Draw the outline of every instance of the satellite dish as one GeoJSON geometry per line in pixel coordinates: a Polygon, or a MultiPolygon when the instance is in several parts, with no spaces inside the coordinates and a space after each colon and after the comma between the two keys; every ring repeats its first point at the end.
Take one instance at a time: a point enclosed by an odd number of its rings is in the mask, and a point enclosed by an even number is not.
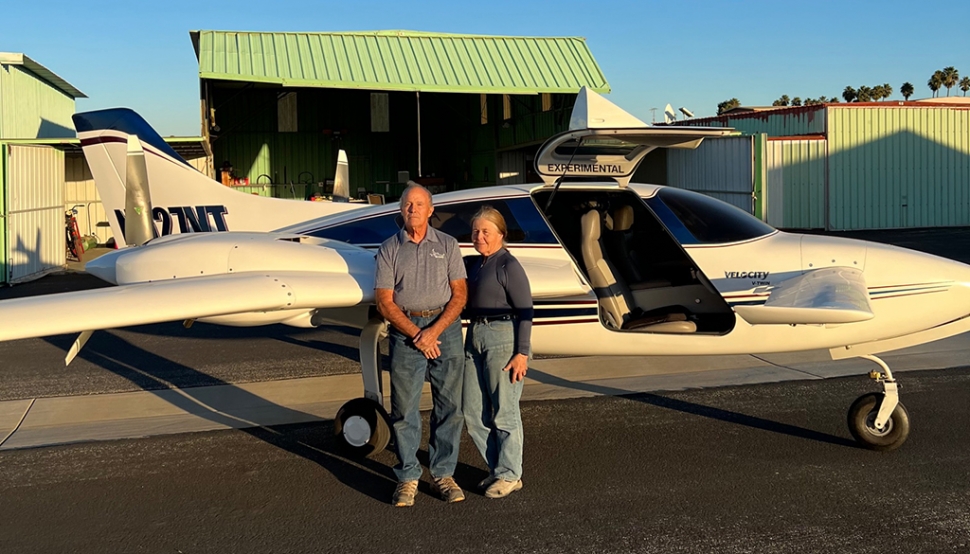
{"type": "Polygon", "coordinates": [[[685,117],[690,118],[694,117],[694,115],[691,111],[684,107],[680,107],[679,110],[685,117]]]}
{"type": "Polygon", "coordinates": [[[665,106],[664,113],[664,119],[665,123],[671,123],[676,121],[677,117],[676,113],[671,105],[669,103],[665,106]]]}

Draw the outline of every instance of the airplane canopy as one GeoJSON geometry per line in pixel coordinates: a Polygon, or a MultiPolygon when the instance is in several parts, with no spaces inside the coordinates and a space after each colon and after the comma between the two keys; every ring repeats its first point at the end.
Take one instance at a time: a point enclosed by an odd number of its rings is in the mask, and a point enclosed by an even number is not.
{"type": "Polygon", "coordinates": [[[561,177],[600,177],[613,180],[625,187],[647,153],[657,148],[696,148],[704,138],[726,136],[736,133],[732,128],[678,127],[661,127],[648,125],[590,89],[584,87],[579,93],[571,116],[569,130],[551,137],[541,147],[536,157],[536,169],[546,185],[553,185],[561,177]]]}

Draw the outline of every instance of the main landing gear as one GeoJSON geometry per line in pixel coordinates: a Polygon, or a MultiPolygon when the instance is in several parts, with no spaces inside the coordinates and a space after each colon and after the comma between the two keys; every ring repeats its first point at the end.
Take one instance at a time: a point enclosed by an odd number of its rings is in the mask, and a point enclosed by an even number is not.
{"type": "Polygon", "coordinates": [[[876,356],[870,355],[859,356],[880,365],[882,372],[874,370],[869,373],[870,378],[882,385],[882,393],[868,393],[857,398],[848,411],[847,422],[851,434],[863,447],[878,451],[888,451],[896,449],[904,443],[909,436],[910,424],[907,410],[899,400],[897,384],[887,364],[876,356]]]}
{"type": "Polygon", "coordinates": [[[335,419],[334,431],[336,435],[352,453],[361,457],[377,454],[386,448],[391,438],[391,427],[388,415],[384,408],[380,364],[379,341],[387,335],[387,323],[380,317],[370,320],[362,330],[360,342],[360,356],[365,393],[363,398],[357,398],[349,401],[340,408],[335,419]]]}

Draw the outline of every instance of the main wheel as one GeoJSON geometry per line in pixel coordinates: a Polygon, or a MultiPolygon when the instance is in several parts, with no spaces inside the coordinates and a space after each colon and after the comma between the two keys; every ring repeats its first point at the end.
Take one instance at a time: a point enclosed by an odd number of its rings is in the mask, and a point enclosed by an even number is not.
{"type": "Polygon", "coordinates": [[[364,398],[358,398],[349,401],[342,406],[336,415],[334,429],[336,435],[354,455],[363,457],[373,455],[385,449],[391,439],[391,430],[388,416],[382,406],[371,400],[364,398]]]}
{"type": "Polygon", "coordinates": [[[847,422],[851,435],[865,448],[878,451],[888,451],[896,449],[904,443],[908,437],[910,429],[910,423],[907,409],[899,402],[882,430],[876,428],[875,420],[884,397],[884,393],[868,393],[858,398],[851,406],[848,412],[847,422]]]}

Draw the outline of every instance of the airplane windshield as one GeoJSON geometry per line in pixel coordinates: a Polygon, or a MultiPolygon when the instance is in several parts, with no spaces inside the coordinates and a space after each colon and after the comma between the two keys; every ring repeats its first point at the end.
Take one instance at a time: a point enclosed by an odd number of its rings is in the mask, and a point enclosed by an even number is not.
{"type": "Polygon", "coordinates": [[[774,232],[774,228],[740,209],[734,206],[699,193],[671,187],[664,187],[647,202],[681,244],[702,244],[735,242],[764,236],[774,232]]]}

